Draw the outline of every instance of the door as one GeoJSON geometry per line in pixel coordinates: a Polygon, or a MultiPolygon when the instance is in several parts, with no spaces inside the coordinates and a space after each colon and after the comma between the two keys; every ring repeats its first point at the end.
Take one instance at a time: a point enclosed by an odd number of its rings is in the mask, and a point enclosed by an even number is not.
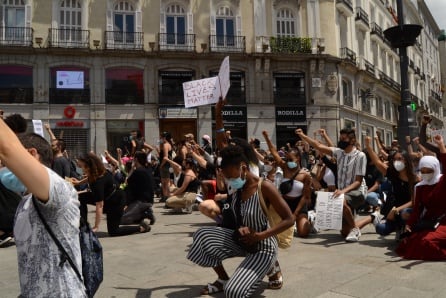
{"type": "Polygon", "coordinates": [[[188,133],[192,133],[195,137],[195,141],[197,141],[197,136],[196,131],[197,127],[197,123],[196,119],[161,119],[160,122],[160,134],[165,131],[171,133],[174,143],[178,143],[184,139],[184,135],[188,133]]]}

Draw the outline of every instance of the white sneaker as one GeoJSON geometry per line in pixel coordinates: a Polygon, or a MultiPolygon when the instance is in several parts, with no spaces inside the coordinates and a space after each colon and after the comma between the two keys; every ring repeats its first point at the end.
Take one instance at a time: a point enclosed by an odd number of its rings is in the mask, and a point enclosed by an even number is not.
{"type": "Polygon", "coordinates": [[[379,211],[376,211],[371,214],[372,218],[372,224],[376,227],[381,221],[381,215],[379,211]]]}
{"type": "Polygon", "coordinates": [[[308,211],[308,219],[310,223],[311,227],[311,233],[315,233],[315,234],[319,232],[319,230],[320,229],[316,228],[316,212],[312,210],[308,211]]]}
{"type": "Polygon", "coordinates": [[[360,229],[356,227],[352,229],[345,239],[348,242],[358,242],[361,235],[360,229]]]}

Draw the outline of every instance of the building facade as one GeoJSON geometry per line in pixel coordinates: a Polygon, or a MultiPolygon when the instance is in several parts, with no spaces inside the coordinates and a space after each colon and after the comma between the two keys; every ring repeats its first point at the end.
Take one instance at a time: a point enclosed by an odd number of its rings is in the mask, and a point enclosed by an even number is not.
{"type": "MultiPolygon", "coordinates": [[[[309,133],[324,127],[335,139],[339,129],[346,126],[355,127],[360,136],[373,135],[379,130],[387,144],[394,138],[400,94],[399,56],[384,37],[383,30],[395,25],[395,1],[371,0],[279,0],[242,1],[238,0],[50,0],[3,0],[1,5],[0,68],[0,100],[6,113],[21,113],[28,119],[40,119],[50,124],[56,134],[61,133],[75,155],[90,149],[98,152],[124,145],[132,129],[140,129],[149,143],[155,144],[161,131],[170,131],[177,141],[186,133],[214,135],[214,112],[211,106],[184,109],[182,82],[213,76],[217,73],[224,56],[230,56],[230,75],[231,87],[227,97],[228,103],[223,112],[226,126],[235,136],[261,138],[261,132],[266,129],[279,146],[295,140],[294,130],[301,127],[309,133]]],[[[410,89],[418,105],[430,111],[438,111],[433,105],[438,103],[429,96],[431,89],[441,96],[436,85],[426,84],[427,65],[434,66],[436,59],[425,60],[425,48],[437,40],[421,36],[420,44],[409,50],[413,63],[410,89]]],[[[430,15],[423,19],[418,15],[416,3],[405,0],[407,20],[414,23],[429,22],[434,30],[438,30],[430,15]]],[[[438,58],[438,45],[428,49],[438,58]]],[[[439,69],[429,68],[429,73],[440,76],[439,69]]],[[[441,123],[443,112],[441,108],[436,116],[441,123]]]]}

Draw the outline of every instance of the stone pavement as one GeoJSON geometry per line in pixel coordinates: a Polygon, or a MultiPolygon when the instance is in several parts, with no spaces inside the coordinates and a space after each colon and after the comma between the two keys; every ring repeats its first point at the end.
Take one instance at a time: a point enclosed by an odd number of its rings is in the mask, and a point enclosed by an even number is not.
{"type": "MultiPolygon", "coordinates": [[[[373,227],[369,225],[364,229],[360,242],[347,244],[342,240],[337,231],[326,231],[312,235],[307,239],[295,238],[292,247],[287,250],[280,250],[279,257],[284,276],[284,287],[280,290],[266,290],[266,278],[254,297],[317,297],[322,298],[363,297],[406,297],[446,297],[446,267],[444,262],[403,261],[392,252],[396,245],[393,234],[384,238],[375,235],[373,227]]],[[[154,207],[157,220],[150,233],[113,238],[106,237],[104,220],[101,224],[101,229],[99,233],[104,250],[104,265],[105,277],[96,297],[148,297],[168,297],[172,298],[197,297],[202,286],[217,279],[212,270],[194,265],[185,258],[194,231],[201,226],[214,224],[197,211],[190,214],[172,214],[167,210],[163,209],[162,204],[156,203],[154,207]]],[[[0,298],[18,297],[19,292],[16,253],[15,245],[5,248],[0,248],[0,298]]],[[[223,262],[230,274],[240,262],[240,257],[223,262]]],[[[221,293],[213,297],[225,297],[221,293]]],[[[94,215],[91,211],[89,217],[94,215]]]]}

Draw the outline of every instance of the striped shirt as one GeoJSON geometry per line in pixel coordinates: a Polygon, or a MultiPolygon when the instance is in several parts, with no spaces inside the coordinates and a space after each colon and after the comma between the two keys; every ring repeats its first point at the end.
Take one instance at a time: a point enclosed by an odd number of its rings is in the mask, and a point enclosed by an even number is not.
{"type": "MultiPolygon", "coordinates": [[[[360,176],[364,177],[366,173],[366,169],[367,163],[366,155],[361,151],[354,149],[349,153],[345,153],[341,148],[331,147],[333,154],[337,161],[337,174],[338,172],[337,187],[339,189],[343,189],[354,183],[356,179],[356,176],[360,176]]],[[[364,178],[362,182],[358,190],[360,190],[365,196],[367,189],[364,178]]]]}

